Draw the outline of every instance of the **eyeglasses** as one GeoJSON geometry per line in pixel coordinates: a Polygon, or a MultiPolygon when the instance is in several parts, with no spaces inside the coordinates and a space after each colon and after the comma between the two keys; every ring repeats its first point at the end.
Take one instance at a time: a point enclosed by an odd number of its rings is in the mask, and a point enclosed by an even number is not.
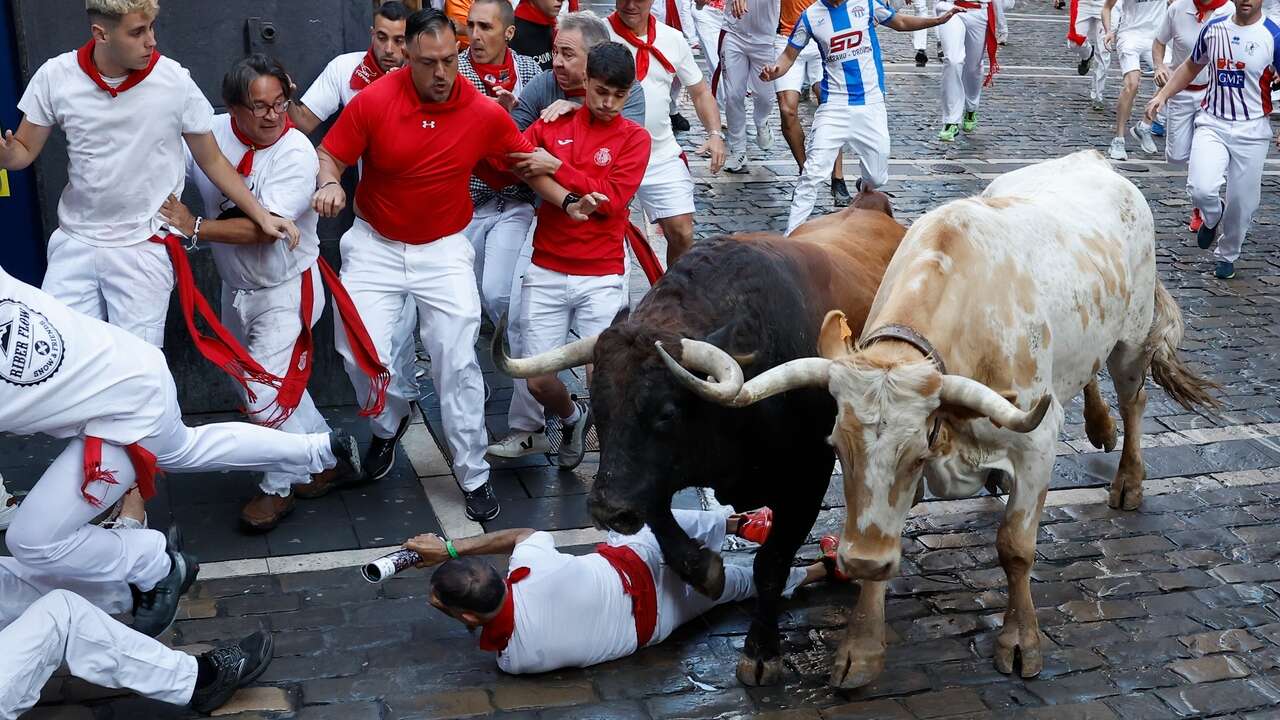
{"type": "Polygon", "coordinates": [[[278,115],[284,115],[287,111],[291,104],[291,100],[281,100],[271,105],[254,105],[249,108],[253,116],[257,118],[264,118],[273,110],[278,115]]]}

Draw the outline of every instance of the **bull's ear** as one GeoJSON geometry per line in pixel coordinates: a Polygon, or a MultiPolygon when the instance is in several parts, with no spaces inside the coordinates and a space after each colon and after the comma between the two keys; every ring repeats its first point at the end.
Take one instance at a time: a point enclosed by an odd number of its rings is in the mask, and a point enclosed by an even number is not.
{"type": "Polygon", "coordinates": [[[838,359],[852,353],[853,336],[844,313],[838,310],[831,310],[825,317],[819,335],[818,349],[820,356],[829,360],[838,359]]]}

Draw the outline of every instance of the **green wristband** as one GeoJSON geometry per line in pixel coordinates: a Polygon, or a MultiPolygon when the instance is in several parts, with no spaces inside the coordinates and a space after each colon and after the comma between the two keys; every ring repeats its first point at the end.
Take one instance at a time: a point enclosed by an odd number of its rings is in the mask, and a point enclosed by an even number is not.
{"type": "Polygon", "coordinates": [[[459,555],[451,540],[445,540],[445,546],[451,558],[456,559],[460,556],[459,555]]]}

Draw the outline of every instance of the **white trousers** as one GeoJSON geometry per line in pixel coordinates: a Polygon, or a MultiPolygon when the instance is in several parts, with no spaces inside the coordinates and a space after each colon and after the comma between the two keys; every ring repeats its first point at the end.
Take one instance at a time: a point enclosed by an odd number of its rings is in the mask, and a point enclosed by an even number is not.
{"type": "Polygon", "coordinates": [[[1090,99],[1102,99],[1104,90],[1106,77],[1111,61],[1111,53],[1106,45],[1100,16],[1078,17],[1075,26],[1076,32],[1086,38],[1086,42],[1077,48],[1078,60],[1083,61],[1096,51],[1097,55],[1093,61],[1090,73],[1090,99]]]}
{"type": "Polygon", "coordinates": [[[518,288],[516,270],[521,251],[529,237],[534,217],[534,207],[527,203],[495,198],[475,209],[472,221],[463,232],[471,242],[475,253],[475,271],[483,310],[496,327],[503,313],[510,313],[511,299],[518,288]]]}
{"type": "MultiPolygon", "coordinates": [[[[911,0],[917,17],[934,17],[931,0],[911,0]]],[[[912,32],[912,41],[913,47],[916,51],[927,50],[927,37],[928,33],[927,29],[912,32]]]]}
{"type": "Polygon", "coordinates": [[[158,347],[162,346],[170,293],[175,285],[172,267],[164,245],[145,241],[126,246],[98,247],[74,239],[56,228],[50,237],[47,250],[48,267],[42,286],[43,290],[73,309],[90,317],[111,323],[158,347]]]}
{"type": "MultiPolygon", "coordinates": [[[[983,68],[988,20],[987,12],[983,10],[971,10],[954,17],[936,29],[945,55],[941,77],[941,90],[944,124],[952,124],[961,122],[964,112],[976,111],[979,106],[984,78],[983,68]]],[[[935,5],[935,12],[939,15],[946,13],[954,6],[945,0],[935,5]]]]}
{"type": "MultiPolygon", "coordinates": [[[[474,249],[465,235],[457,233],[423,245],[413,245],[385,239],[359,217],[341,239],[342,280],[365,324],[381,361],[389,363],[394,326],[403,309],[405,296],[417,303],[420,336],[430,358],[432,379],[440,400],[446,439],[452,453],[454,472],[464,490],[474,490],[488,481],[489,467],[483,456],[488,442],[484,421],[484,395],[482,375],[475,351],[479,330],[481,306],[474,273],[474,249]]],[[[402,394],[395,377],[401,369],[389,364],[392,376],[384,411],[370,421],[375,437],[393,438],[401,420],[408,416],[410,399],[402,394]]],[[[358,398],[368,397],[369,381],[356,364],[342,330],[337,331],[337,345],[358,398]]]]}
{"type": "MultiPolygon", "coordinates": [[[[243,344],[250,355],[270,373],[282,376],[288,371],[301,326],[300,308],[302,278],[298,277],[273,288],[250,290],[236,290],[224,284],[222,288],[220,316],[225,326],[243,344]]],[[[309,393],[304,391],[297,408],[277,429],[296,434],[320,433],[329,434],[331,428],[317,409],[309,393]]],[[[250,387],[256,398],[251,407],[241,385],[236,384],[251,420],[257,423],[269,419],[276,394],[275,388],[254,384],[250,387]]],[[[311,476],[296,472],[269,472],[262,476],[259,487],[266,494],[288,496],[294,484],[309,483],[311,476]]],[[[324,309],[325,297],[319,270],[313,266],[311,273],[313,299],[310,324],[314,327],[324,309]]]]}
{"type": "MultiPolygon", "coordinates": [[[[75,437],[47,469],[20,506],[4,539],[12,556],[41,575],[86,582],[119,582],[132,584],[146,592],[171,571],[164,535],[156,530],[105,529],[88,523],[105,508],[112,505],[134,486],[136,475],[123,448],[103,442],[101,468],[114,473],[115,483],[98,481],[88,486],[87,492],[99,500],[100,508],[90,504],[81,493],[84,477],[84,440],[75,437]]],[[[170,380],[162,430],[138,443],[156,456],[158,469],[173,473],[228,470],[245,471],[319,473],[337,463],[326,434],[296,435],[245,423],[215,423],[193,428],[184,425],[173,384],[170,380]]]]}
{"type": "Polygon", "coordinates": [[[1205,224],[1211,227],[1220,226],[1214,254],[1218,260],[1234,262],[1238,259],[1244,239],[1260,200],[1262,173],[1270,142],[1270,125],[1267,117],[1251,121],[1229,122],[1203,112],[1196,116],[1188,173],[1187,187],[1193,203],[1201,212],[1205,224]],[[1227,188],[1224,199],[1222,189],[1224,181],[1227,188]]]}
{"type": "Polygon", "coordinates": [[[403,397],[415,399],[420,398],[420,390],[416,375],[417,352],[415,339],[418,322],[416,302],[410,297],[406,297],[400,315],[396,321],[391,353],[396,369],[392,382],[396,385],[398,393],[403,397]]]}
{"type": "Polygon", "coordinates": [[[0,720],[13,720],[36,703],[47,680],[65,662],[71,674],[98,686],[129,689],[145,697],[177,705],[190,703],[197,676],[197,662],[193,656],[166,647],[159,642],[127,627],[82,597],[67,590],[54,590],[30,603],[30,607],[0,632],[0,720]]]}
{"type": "Polygon", "coordinates": [[[803,172],[794,189],[786,234],[790,233],[807,220],[813,209],[819,186],[827,181],[842,147],[849,144],[858,156],[861,178],[873,188],[883,187],[888,181],[888,163],[891,146],[888,128],[886,108],[884,102],[861,106],[843,105],[827,102],[817,108],[806,145],[806,160],[803,172]]]}
{"type": "Polygon", "coordinates": [[[714,74],[720,62],[719,49],[719,39],[725,23],[723,11],[708,5],[700,9],[695,8],[694,15],[697,37],[708,67],[708,77],[714,74]]]}
{"type": "MultiPolygon", "coordinates": [[[[611,532],[605,541],[612,546],[628,546],[645,560],[654,576],[657,596],[657,623],[651,645],[662,642],[678,627],[704,614],[717,605],[741,601],[752,597],[757,594],[751,565],[724,564],[725,587],[719,599],[711,599],[695,590],[665,563],[657,539],[646,525],[640,532],[634,535],[621,535],[611,532]]],[[[714,511],[673,510],[673,514],[677,523],[692,540],[715,552],[720,552],[726,534],[725,521],[732,508],[727,507],[714,511]]],[[[783,595],[789,598],[800,585],[805,576],[804,568],[790,568],[783,595]]]]}
{"type": "Polygon", "coordinates": [[[1172,166],[1185,167],[1190,157],[1195,127],[1195,121],[1204,91],[1182,91],[1168,100],[1164,107],[1165,121],[1165,151],[1166,159],[1172,166]]]}
{"type": "Polygon", "coordinates": [[[722,67],[720,81],[727,125],[726,146],[731,153],[745,150],[746,132],[746,106],[748,89],[752,91],[753,121],[758,126],[766,122],[772,111],[775,100],[772,83],[759,78],[762,69],[773,63],[775,57],[772,37],[762,40],[749,40],[734,32],[724,32],[721,48],[721,61],[722,67]]]}

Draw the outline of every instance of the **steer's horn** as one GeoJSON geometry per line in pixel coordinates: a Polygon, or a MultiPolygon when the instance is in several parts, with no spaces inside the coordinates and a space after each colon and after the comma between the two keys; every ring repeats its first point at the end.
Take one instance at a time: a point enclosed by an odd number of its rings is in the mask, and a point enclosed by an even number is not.
{"type": "Polygon", "coordinates": [[[595,344],[598,336],[593,335],[530,358],[514,359],[509,356],[506,340],[506,334],[508,319],[505,312],[496,327],[491,346],[491,355],[496,368],[510,377],[519,378],[527,378],[550,374],[589,363],[592,358],[595,344]]]}
{"type": "Polygon", "coordinates": [[[743,372],[737,361],[722,349],[710,343],[686,338],[681,340],[683,366],[670,356],[660,341],[655,342],[656,349],[663,362],[681,384],[706,400],[727,405],[743,387],[743,372]],[[692,374],[690,370],[709,375],[712,381],[703,380],[692,374]]]}
{"type": "Polygon", "coordinates": [[[828,384],[828,376],[831,360],[819,357],[796,358],[766,371],[748,381],[729,404],[735,407],[744,407],[768,398],[774,395],[797,389],[812,387],[826,388],[828,384]]]}
{"type": "Polygon", "coordinates": [[[1026,433],[1037,428],[1045,416],[1052,403],[1052,396],[1048,394],[1042,396],[1031,411],[1025,412],[984,384],[963,376],[944,375],[940,394],[941,400],[946,403],[962,406],[986,417],[997,425],[1017,432],[1026,433]]]}

